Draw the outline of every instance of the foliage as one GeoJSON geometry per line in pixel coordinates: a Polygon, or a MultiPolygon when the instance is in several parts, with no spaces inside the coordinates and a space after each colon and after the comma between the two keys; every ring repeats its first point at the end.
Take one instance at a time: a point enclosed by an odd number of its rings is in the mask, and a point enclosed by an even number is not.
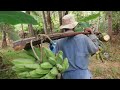
{"type": "Polygon", "coordinates": [[[120,28],[120,11],[113,11],[112,14],[112,20],[113,30],[119,30],[120,28]]]}
{"type": "Polygon", "coordinates": [[[18,11],[0,11],[0,22],[5,23],[12,24],[13,25],[21,23],[28,24],[32,24],[36,25],[37,23],[37,21],[31,16],[25,13],[18,11]]]}
{"type": "Polygon", "coordinates": [[[14,30],[16,28],[12,25],[3,23],[0,23],[0,30],[1,32],[4,31],[7,33],[9,38],[14,41],[21,39],[20,38],[18,34],[19,33],[14,30]],[[6,29],[5,30],[5,28],[6,28],[6,29]]]}
{"type": "Polygon", "coordinates": [[[82,32],[84,29],[85,28],[92,26],[87,22],[80,22],[76,28],[75,31],[78,32],[82,32]]]}
{"type": "Polygon", "coordinates": [[[0,32],[0,41],[2,38],[2,32],[0,32]]]}
{"type": "Polygon", "coordinates": [[[96,13],[98,14],[93,14],[88,16],[81,19],[80,20],[80,21],[87,22],[87,21],[95,19],[100,16],[100,13],[96,13]]]}
{"type": "Polygon", "coordinates": [[[77,20],[79,23],[77,27],[76,26],[76,31],[80,31],[80,32],[84,30],[84,28],[91,27],[92,23],[91,25],[90,22],[88,22],[99,17],[100,15],[100,13],[96,13],[98,14],[94,14],[84,17],[83,19],[82,17],[78,19],[80,20],[77,20]]]}
{"type": "Polygon", "coordinates": [[[17,78],[15,73],[11,68],[12,64],[11,63],[6,57],[7,56],[3,55],[0,51],[0,79],[12,79],[17,78]]]}

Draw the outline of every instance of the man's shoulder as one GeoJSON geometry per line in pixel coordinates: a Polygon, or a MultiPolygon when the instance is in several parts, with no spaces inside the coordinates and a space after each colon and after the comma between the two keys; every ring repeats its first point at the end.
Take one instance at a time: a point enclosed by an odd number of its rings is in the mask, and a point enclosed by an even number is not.
{"type": "Polygon", "coordinates": [[[87,36],[83,34],[79,34],[74,37],[81,38],[87,38],[87,36]]]}
{"type": "Polygon", "coordinates": [[[60,38],[62,39],[59,39],[55,42],[60,43],[64,40],[64,38],[60,38]]]}

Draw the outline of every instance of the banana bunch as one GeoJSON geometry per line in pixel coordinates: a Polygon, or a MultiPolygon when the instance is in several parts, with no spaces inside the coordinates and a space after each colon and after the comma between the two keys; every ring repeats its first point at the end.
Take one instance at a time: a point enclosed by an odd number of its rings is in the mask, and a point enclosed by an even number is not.
{"type": "MultiPolygon", "coordinates": [[[[60,50],[56,56],[52,51],[47,48],[43,47],[42,50],[42,63],[38,63],[38,61],[39,60],[35,59],[30,58],[31,59],[20,58],[13,60],[12,61],[13,66],[12,68],[16,73],[18,76],[18,78],[25,79],[57,79],[57,75],[60,75],[61,74],[68,69],[69,66],[68,59],[66,58],[63,59],[63,52],[61,51],[60,50]]],[[[24,51],[31,56],[34,56],[34,58],[36,58],[35,57],[32,51],[33,50],[27,50],[29,51],[24,51]]],[[[38,55],[41,56],[40,53],[41,55],[40,49],[36,48],[35,50],[38,55]]]]}
{"type": "Polygon", "coordinates": [[[102,60],[106,60],[109,59],[109,53],[107,53],[107,49],[105,45],[102,41],[99,40],[99,48],[98,46],[99,49],[96,53],[96,59],[101,60],[103,63],[104,61],[102,60]]]}
{"type": "Polygon", "coordinates": [[[99,47],[99,49],[96,53],[96,59],[98,60],[102,60],[100,61],[105,62],[103,61],[104,59],[103,52],[103,48],[101,47],[99,47]]]}

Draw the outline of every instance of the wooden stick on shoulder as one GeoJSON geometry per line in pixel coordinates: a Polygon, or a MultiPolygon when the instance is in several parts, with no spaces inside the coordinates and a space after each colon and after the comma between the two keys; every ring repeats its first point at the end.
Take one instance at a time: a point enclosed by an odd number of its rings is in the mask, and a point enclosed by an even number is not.
{"type": "MultiPolygon", "coordinates": [[[[31,48],[30,43],[31,39],[33,42],[33,46],[40,44],[41,40],[36,38],[37,37],[30,37],[32,38],[28,38],[16,41],[13,43],[13,48],[16,50],[28,49],[31,48]]],[[[88,32],[70,32],[68,33],[60,33],[50,34],[47,36],[51,38],[49,39],[55,40],[63,38],[68,37],[74,36],[80,34],[91,34],[88,32]]],[[[43,43],[46,42],[50,43],[50,40],[46,37],[44,37],[44,39],[43,43]]],[[[96,33],[94,34],[98,34],[100,33],[96,33]]]]}

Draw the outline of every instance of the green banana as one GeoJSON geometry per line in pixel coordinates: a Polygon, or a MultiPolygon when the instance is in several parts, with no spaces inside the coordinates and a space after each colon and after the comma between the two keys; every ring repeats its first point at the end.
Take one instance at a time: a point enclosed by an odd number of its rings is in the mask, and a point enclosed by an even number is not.
{"type": "Polygon", "coordinates": [[[56,79],[56,76],[54,76],[49,73],[44,76],[39,79],[56,79]]]}
{"type": "Polygon", "coordinates": [[[44,51],[43,49],[42,51],[42,62],[48,62],[48,56],[44,51]]]}
{"type": "Polygon", "coordinates": [[[43,62],[45,63],[40,64],[41,68],[46,69],[50,69],[54,67],[48,62],[43,62]]]}
{"type": "Polygon", "coordinates": [[[32,69],[36,69],[40,67],[40,65],[38,64],[24,64],[25,68],[32,69]]]}
{"type": "MultiPolygon", "coordinates": [[[[32,50],[33,49],[30,49],[26,50],[28,55],[29,55],[37,59],[34,54],[32,50]]],[[[41,56],[40,48],[38,48],[34,47],[34,49],[38,57],[40,58],[41,56]]]]}
{"type": "Polygon", "coordinates": [[[103,56],[102,52],[99,53],[100,59],[103,63],[104,61],[103,60],[103,56]]]}
{"type": "Polygon", "coordinates": [[[100,51],[97,51],[96,54],[96,59],[99,60],[100,59],[99,55],[100,51]]]}
{"type": "Polygon", "coordinates": [[[37,68],[39,69],[36,69],[36,73],[39,74],[45,74],[49,73],[50,69],[49,70],[45,70],[41,68],[37,68]]]}
{"type": "Polygon", "coordinates": [[[23,73],[19,73],[18,76],[19,78],[23,78],[23,79],[28,77],[29,75],[30,77],[29,72],[21,72],[23,73]]]}
{"type": "Polygon", "coordinates": [[[39,74],[35,71],[37,70],[32,70],[34,71],[28,72],[30,73],[30,77],[33,78],[40,78],[45,75],[43,74],[39,74]]]}
{"type": "Polygon", "coordinates": [[[60,50],[56,56],[56,60],[58,64],[62,64],[63,62],[63,52],[61,51],[60,50]]]}
{"type": "Polygon", "coordinates": [[[68,69],[69,67],[68,59],[66,57],[63,61],[62,66],[63,66],[63,70],[60,72],[62,73],[68,69]]]}
{"type": "Polygon", "coordinates": [[[61,66],[63,65],[57,64],[56,66],[60,73],[64,68],[61,66]]]}
{"type": "Polygon", "coordinates": [[[19,54],[16,56],[27,59],[31,59],[36,60],[33,56],[29,55],[27,51],[23,50],[21,51],[17,52],[19,53],[16,52],[16,54],[19,54]]]}
{"type": "Polygon", "coordinates": [[[51,57],[50,56],[48,62],[49,60],[50,64],[54,65],[52,66],[56,65],[57,62],[56,62],[55,58],[51,57]]]}
{"type": "Polygon", "coordinates": [[[96,59],[99,60],[100,59],[99,54],[96,54],[96,59]]]}
{"type": "Polygon", "coordinates": [[[15,59],[10,62],[13,62],[11,63],[15,65],[22,64],[34,64],[36,62],[32,59],[30,59],[18,58],[19,59],[15,59]]]}
{"type": "Polygon", "coordinates": [[[16,72],[17,73],[28,71],[32,71],[31,70],[24,67],[24,65],[16,65],[12,67],[12,70],[16,72]]]}
{"type": "Polygon", "coordinates": [[[55,55],[50,49],[43,47],[43,52],[45,52],[49,59],[50,56],[51,57],[55,58],[55,55]]]}
{"type": "Polygon", "coordinates": [[[55,76],[58,75],[59,72],[58,71],[56,67],[53,67],[50,72],[51,74],[51,75],[55,76]]]}
{"type": "MultiPolygon", "coordinates": [[[[38,64],[35,60],[35,57],[33,52],[32,49],[26,50],[26,52],[28,55],[29,56],[34,58],[34,59],[30,58],[32,59],[19,58],[12,61],[12,62],[14,66],[13,65],[12,70],[16,71],[16,72],[20,79],[21,78],[30,79],[28,78],[37,79],[56,79],[58,74],[63,73],[69,66],[68,60],[67,58],[63,59],[63,52],[61,51],[60,50],[56,56],[55,55],[52,51],[51,51],[48,49],[43,47],[42,56],[43,56],[42,59],[43,62],[40,64],[38,64]]],[[[35,48],[35,51],[38,56],[40,56],[41,53],[39,48],[35,48]]]]}

